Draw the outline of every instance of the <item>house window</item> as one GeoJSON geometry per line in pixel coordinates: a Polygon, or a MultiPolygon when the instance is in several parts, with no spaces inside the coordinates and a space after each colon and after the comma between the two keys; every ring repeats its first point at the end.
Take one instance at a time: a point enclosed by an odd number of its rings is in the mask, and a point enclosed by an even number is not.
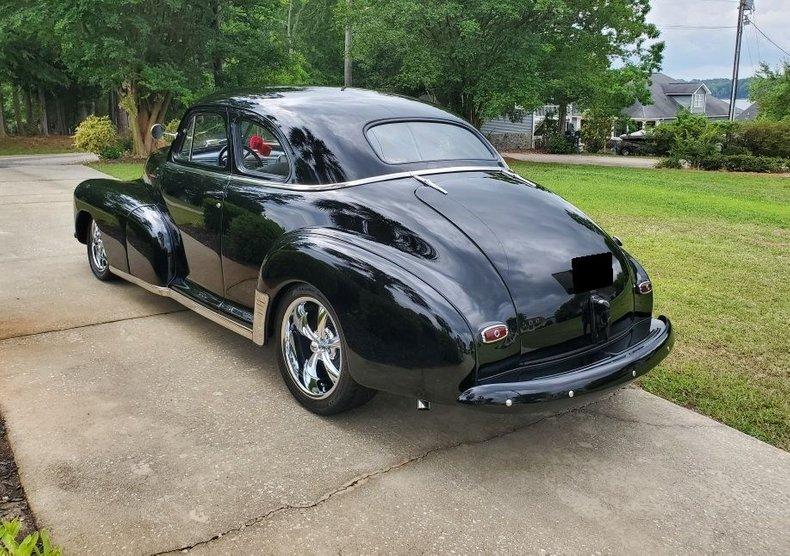
{"type": "Polygon", "coordinates": [[[692,111],[704,111],[705,103],[705,93],[696,93],[692,95],[692,111]]]}

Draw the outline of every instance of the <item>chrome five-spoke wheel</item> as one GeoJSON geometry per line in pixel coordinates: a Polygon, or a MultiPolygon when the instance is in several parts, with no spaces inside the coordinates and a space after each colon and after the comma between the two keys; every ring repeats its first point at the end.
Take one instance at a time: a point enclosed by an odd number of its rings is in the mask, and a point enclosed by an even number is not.
{"type": "Polygon", "coordinates": [[[108,265],[107,263],[106,254],[100,231],[95,221],[91,221],[90,233],[91,235],[90,253],[94,267],[100,272],[106,271],[108,265]]]}
{"type": "Polygon", "coordinates": [[[86,239],[88,259],[93,274],[100,280],[110,280],[113,276],[110,271],[102,233],[95,221],[91,220],[86,239]]]}
{"type": "Polygon", "coordinates": [[[308,296],[302,296],[292,301],[286,310],[282,322],[281,339],[284,361],[296,385],[308,396],[319,399],[328,397],[339,383],[342,366],[342,345],[336,324],[324,305],[316,299],[308,296]]]}
{"type": "Polygon", "coordinates": [[[349,368],[349,349],[345,341],[341,323],[335,311],[323,294],[315,288],[306,284],[290,288],[278,302],[277,321],[277,333],[278,361],[281,373],[290,391],[301,404],[311,411],[323,415],[335,414],[362,405],[373,397],[375,391],[364,387],[355,381],[349,368]]]}

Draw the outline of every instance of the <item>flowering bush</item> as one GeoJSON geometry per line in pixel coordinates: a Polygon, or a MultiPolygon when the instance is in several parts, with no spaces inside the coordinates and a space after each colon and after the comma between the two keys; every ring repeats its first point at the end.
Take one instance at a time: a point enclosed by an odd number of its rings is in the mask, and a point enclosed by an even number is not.
{"type": "Polygon", "coordinates": [[[123,148],[117,131],[114,125],[107,116],[100,116],[90,115],[77,126],[73,139],[76,148],[96,154],[102,158],[110,159],[119,158],[123,153],[123,148]]]}

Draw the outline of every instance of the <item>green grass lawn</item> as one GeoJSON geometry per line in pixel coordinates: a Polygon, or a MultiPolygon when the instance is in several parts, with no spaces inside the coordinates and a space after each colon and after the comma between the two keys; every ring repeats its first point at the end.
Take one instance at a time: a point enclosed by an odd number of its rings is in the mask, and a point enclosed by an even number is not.
{"type": "Polygon", "coordinates": [[[48,137],[34,136],[14,136],[0,137],[0,156],[9,155],[55,154],[73,152],[77,150],[73,147],[71,136],[52,135],[48,137]]]}
{"type": "Polygon", "coordinates": [[[621,237],[626,248],[645,265],[654,283],[656,312],[668,315],[677,329],[675,351],[658,367],[640,381],[644,389],[698,411],[784,449],[790,449],[790,305],[787,288],[790,259],[790,179],[776,176],[675,170],[652,170],[518,163],[511,166],[526,177],[558,193],[590,215],[611,234],[621,237]]]}
{"type": "Polygon", "coordinates": [[[136,161],[129,162],[125,161],[121,162],[104,161],[87,164],[90,167],[121,180],[134,180],[141,177],[144,169],[144,163],[136,161]]]}
{"type": "MultiPolygon", "coordinates": [[[[790,264],[790,179],[776,176],[731,173],[596,167],[512,162],[512,167],[524,176],[560,194],[593,217],[609,233],[620,237],[629,251],[643,263],[654,281],[656,312],[668,315],[678,331],[675,349],[668,359],[641,380],[642,388],[707,415],[786,450],[790,448],[790,304],[787,287],[790,264]]],[[[142,174],[142,163],[98,163],[91,166],[122,179],[135,179],[142,174]]]]}

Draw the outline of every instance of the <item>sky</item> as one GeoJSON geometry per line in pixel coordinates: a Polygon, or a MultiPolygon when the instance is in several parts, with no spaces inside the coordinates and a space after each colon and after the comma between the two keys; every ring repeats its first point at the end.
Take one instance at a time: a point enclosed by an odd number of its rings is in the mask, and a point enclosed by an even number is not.
{"type": "MultiPolygon", "coordinates": [[[[738,7],[738,0],[652,0],[652,9],[648,19],[659,27],[665,46],[662,72],[672,77],[680,79],[731,77],[736,31],[738,7]],[[731,27],[726,29],[680,29],[667,26],[731,27]]],[[[790,0],[754,0],[755,9],[751,17],[759,28],[778,45],[790,53],[790,0]]],[[[758,33],[752,24],[744,27],[739,77],[751,77],[762,60],[775,68],[784,59],[790,59],[758,33]]]]}

